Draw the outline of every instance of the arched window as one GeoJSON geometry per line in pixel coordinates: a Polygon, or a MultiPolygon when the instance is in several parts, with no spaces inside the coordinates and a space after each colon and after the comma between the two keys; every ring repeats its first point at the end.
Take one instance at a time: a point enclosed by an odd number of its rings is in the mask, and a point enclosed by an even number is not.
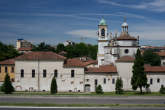
{"type": "Polygon", "coordinates": [[[101,32],[101,36],[105,36],[105,29],[102,29],[101,32]]]}

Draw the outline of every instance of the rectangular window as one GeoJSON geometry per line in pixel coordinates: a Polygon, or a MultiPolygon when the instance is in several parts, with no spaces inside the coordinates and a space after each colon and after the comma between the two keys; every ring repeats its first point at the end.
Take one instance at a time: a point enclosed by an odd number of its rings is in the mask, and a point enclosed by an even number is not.
{"type": "Polygon", "coordinates": [[[12,65],[11,69],[11,73],[14,73],[14,67],[12,65]]]}
{"type": "Polygon", "coordinates": [[[74,70],[71,70],[71,77],[74,77],[75,75],[75,74],[74,70]]]}
{"type": "Polygon", "coordinates": [[[97,86],[98,82],[96,78],[95,81],[95,86],[97,86]]]}
{"type": "Polygon", "coordinates": [[[158,83],[160,83],[160,79],[158,77],[157,82],[158,83]]]}
{"type": "Polygon", "coordinates": [[[153,79],[150,79],[150,83],[152,86],[153,82],[153,79]]]}
{"type": "Polygon", "coordinates": [[[5,73],[8,73],[8,69],[6,65],[5,68],[5,73]]]}
{"type": "Polygon", "coordinates": [[[104,78],[104,84],[106,84],[106,78],[104,78]]]}
{"type": "Polygon", "coordinates": [[[58,70],[54,70],[54,77],[58,77],[58,70]]]}
{"type": "Polygon", "coordinates": [[[32,78],[36,77],[35,76],[35,70],[33,68],[32,73],[32,78]]]}
{"type": "Polygon", "coordinates": [[[115,84],[115,79],[113,78],[112,80],[112,84],[115,84]]]}
{"type": "Polygon", "coordinates": [[[43,77],[46,77],[47,72],[46,71],[44,68],[43,73],[43,77]]]}
{"type": "Polygon", "coordinates": [[[24,71],[25,70],[21,69],[21,76],[23,79],[24,75],[24,71]]]}

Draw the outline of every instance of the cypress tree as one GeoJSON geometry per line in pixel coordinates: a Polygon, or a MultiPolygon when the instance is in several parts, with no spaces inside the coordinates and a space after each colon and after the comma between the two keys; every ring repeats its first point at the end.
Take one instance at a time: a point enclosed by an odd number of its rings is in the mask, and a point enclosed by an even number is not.
{"type": "Polygon", "coordinates": [[[103,94],[103,90],[101,85],[98,85],[96,88],[96,94],[103,94]]]}
{"type": "Polygon", "coordinates": [[[54,76],[51,83],[51,94],[56,94],[57,92],[57,87],[56,78],[54,76]]]}
{"type": "Polygon", "coordinates": [[[115,86],[116,94],[122,94],[123,92],[123,88],[122,90],[123,86],[123,82],[121,78],[117,78],[116,85],[115,84],[116,88],[115,86]]]}
{"type": "Polygon", "coordinates": [[[10,93],[14,92],[14,86],[13,88],[12,84],[10,80],[10,75],[9,77],[8,72],[5,77],[4,83],[3,83],[2,87],[2,91],[6,94],[12,94],[10,93]]]}
{"type": "Polygon", "coordinates": [[[142,88],[147,86],[147,80],[146,73],[144,73],[144,62],[143,58],[139,49],[138,48],[136,55],[135,54],[135,59],[133,67],[133,72],[132,70],[133,74],[133,77],[132,75],[131,81],[132,89],[135,90],[138,88],[140,89],[140,93],[142,94],[142,88]]]}

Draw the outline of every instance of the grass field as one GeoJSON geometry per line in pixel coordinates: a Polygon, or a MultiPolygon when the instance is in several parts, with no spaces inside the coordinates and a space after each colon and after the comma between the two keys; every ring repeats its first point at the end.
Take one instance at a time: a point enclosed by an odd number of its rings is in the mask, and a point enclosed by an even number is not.
{"type": "MultiPolygon", "coordinates": [[[[34,95],[41,96],[165,96],[165,94],[160,94],[159,92],[145,93],[141,94],[138,92],[129,92],[127,91],[122,94],[115,94],[115,92],[105,92],[104,94],[88,93],[78,93],[70,92],[72,93],[66,92],[61,92],[53,95],[49,93],[51,92],[15,92],[12,94],[6,94],[10,96],[10,95],[13,96],[30,96],[34,95]]],[[[7,95],[2,92],[0,92],[0,96],[1,96],[5,95],[3,96],[7,95]]]]}

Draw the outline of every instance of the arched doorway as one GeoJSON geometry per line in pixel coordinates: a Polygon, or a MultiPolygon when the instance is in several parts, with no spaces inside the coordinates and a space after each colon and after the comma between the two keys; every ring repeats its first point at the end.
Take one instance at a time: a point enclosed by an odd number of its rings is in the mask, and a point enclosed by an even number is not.
{"type": "Polygon", "coordinates": [[[85,87],[85,92],[90,92],[90,84],[86,84],[85,87]]]}

